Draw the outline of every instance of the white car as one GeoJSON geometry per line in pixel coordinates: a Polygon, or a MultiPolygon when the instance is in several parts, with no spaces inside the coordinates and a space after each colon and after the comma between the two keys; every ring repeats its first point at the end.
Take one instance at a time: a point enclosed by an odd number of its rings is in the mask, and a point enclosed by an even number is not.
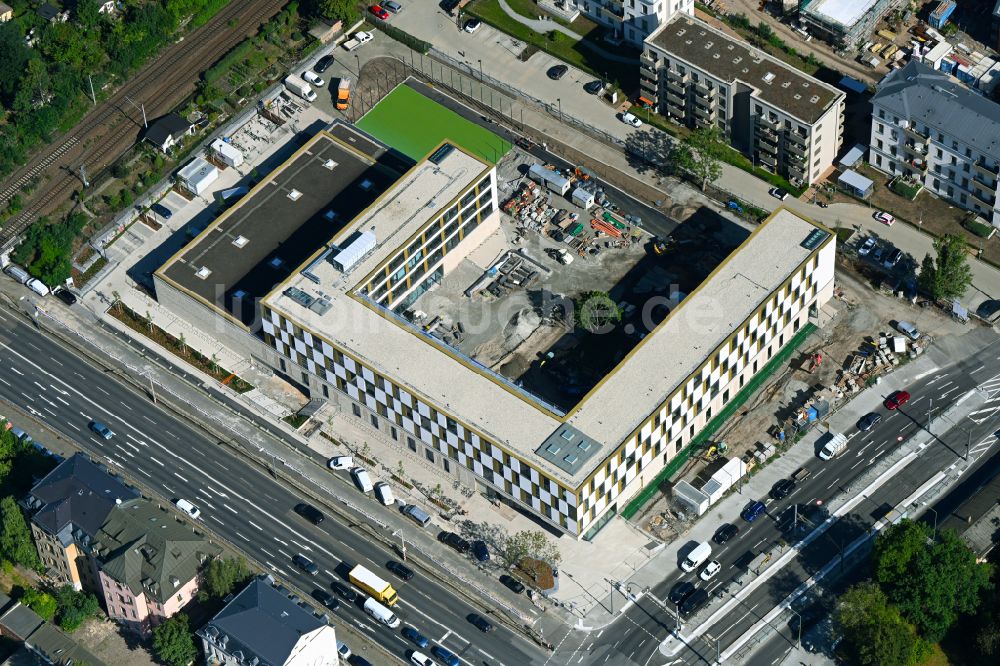
{"type": "Polygon", "coordinates": [[[781,188],[777,187],[772,187],[774,188],[769,189],[769,194],[774,197],[781,201],[783,201],[789,196],[789,192],[781,188]]]}
{"type": "Polygon", "coordinates": [[[354,467],[353,458],[350,456],[336,456],[329,459],[328,466],[331,470],[349,470],[354,467]]]}
{"type": "Polygon", "coordinates": [[[464,26],[464,30],[466,33],[473,34],[481,27],[481,20],[474,18],[470,18],[472,19],[467,20],[464,26]]]}
{"type": "Polygon", "coordinates": [[[637,128],[642,126],[643,122],[638,118],[634,115],[630,113],[624,113],[621,117],[621,121],[633,127],[637,128]]]}
{"type": "Polygon", "coordinates": [[[716,559],[708,563],[702,570],[698,576],[704,581],[708,581],[717,575],[721,569],[721,564],[716,559]]]}
{"type": "Polygon", "coordinates": [[[338,654],[339,654],[341,659],[346,660],[352,656],[352,652],[348,645],[340,640],[336,640],[338,654]]]}
{"type": "Polygon", "coordinates": [[[872,237],[868,237],[859,245],[857,251],[859,256],[866,256],[875,248],[876,244],[876,240],[872,237]]]}
{"type": "Polygon", "coordinates": [[[200,516],[200,509],[195,505],[189,501],[183,498],[174,500],[175,506],[181,511],[193,519],[198,519],[200,516]]]}
{"type": "Polygon", "coordinates": [[[894,216],[888,213],[883,211],[879,211],[874,215],[874,219],[878,220],[888,226],[892,226],[895,221],[894,216]]]}
{"type": "Polygon", "coordinates": [[[317,74],[310,70],[306,70],[302,75],[302,78],[314,85],[318,87],[323,87],[325,83],[324,79],[317,74]]]}
{"type": "Polygon", "coordinates": [[[437,666],[435,662],[426,655],[417,651],[413,651],[410,657],[411,663],[417,666],[437,666]]]}
{"type": "Polygon", "coordinates": [[[373,484],[367,471],[360,467],[354,467],[350,472],[353,480],[358,489],[365,493],[373,492],[373,484]]]}

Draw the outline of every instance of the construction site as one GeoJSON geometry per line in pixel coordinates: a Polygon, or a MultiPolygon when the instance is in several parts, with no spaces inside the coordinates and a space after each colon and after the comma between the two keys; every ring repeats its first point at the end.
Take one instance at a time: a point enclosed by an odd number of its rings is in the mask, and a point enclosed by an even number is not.
{"type": "Polygon", "coordinates": [[[476,362],[496,372],[561,410],[571,407],[599,381],[689,293],[703,281],[752,231],[708,209],[693,209],[667,238],[657,238],[642,230],[631,212],[611,203],[585,168],[561,170],[537,162],[528,154],[515,149],[497,166],[502,218],[500,228],[409,307],[407,317],[476,362]],[[593,292],[608,294],[618,310],[620,321],[594,331],[580,327],[573,314],[582,295],[593,292]]]}

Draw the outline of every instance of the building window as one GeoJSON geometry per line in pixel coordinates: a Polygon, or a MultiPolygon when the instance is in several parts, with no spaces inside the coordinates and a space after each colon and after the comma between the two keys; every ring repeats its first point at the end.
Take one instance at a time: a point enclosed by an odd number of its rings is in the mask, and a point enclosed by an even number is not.
{"type": "Polygon", "coordinates": [[[398,432],[396,428],[391,426],[390,427],[390,434],[393,440],[398,441],[398,432]]]}
{"type": "Polygon", "coordinates": [[[321,387],[322,393],[324,397],[325,398],[329,398],[329,392],[328,387],[326,384],[322,384],[321,387]]]}
{"type": "Polygon", "coordinates": [[[286,363],[284,359],[279,359],[279,367],[282,372],[286,372],[287,370],[286,363]]]}
{"type": "Polygon", "coordinates": [[[430,449],[429,448],[425,448],[425,456],[427,460],[433,463],[435,460],[434,452],[430,449]]]}
{"type": "Polygon", "coordinates": [[[377,429],[379,428],[379,423],[378,418],[374,415],[370,415],[370,420],[373,427],[377,429]]]}
{"type": "Polygon", "coordinates": [[[308,385],[309,383],[309,377],[307,373],[302,371],[301,375],[302,383],[308,385]]]}
{"type": "Polygon", "coordinates": [[[361,416],[361,412],[360,408],[356,403],[352,403],[352,412],[354,416],[360,418],[361,416]]]}
{"type": "Polygon", "coordinates": [[[450,465],[449,460],[445,457],[442,458],[443,467],[446,472],[450,472],[450,465]]]}
{"type": "Polygon", "coordinates": [[[407,444],[410,449],[415,452],[417,449],[415,441],[412,437],[407,437],[407,444]]]}

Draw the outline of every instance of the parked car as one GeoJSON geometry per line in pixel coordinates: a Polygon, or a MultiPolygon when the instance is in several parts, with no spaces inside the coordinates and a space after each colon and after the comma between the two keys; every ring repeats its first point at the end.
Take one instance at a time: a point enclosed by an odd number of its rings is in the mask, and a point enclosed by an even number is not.
{"type": "Polygon", "coordinates": [[[65,288],[59,287],[54,290],[53,293],[58,299],[68,306],[74,305],[77,301],[77,297],[72,292],[65,288]]]}
{"type": "Polygon", "coordinates": [[[346,601],[353,603],[357,601],[358,597],[358,593],[352,588],[338,581],[332,581],[331,587],[337,595],[346,601]]]}
{"type": "Polygon", "coordinates": [[[313,67],[313,71],[321,73],[324,72],[334,63],[335,59],[333,55],[328,54],[320,58],[313,67]]]}
{"type": "Polygon", "coordinates": [[[708,592],[704,589],[698,589],[693,593],[680,605],[680,612],[685,615],[690,615],[698,610],[708,601],[709,597],[708,592]]]}
{"type": "Polygon", "coordinates": [[[443,531],[438,536],[439,541],[453,548],[462,554],[469,552],[470,548],[470,543],[457,534],[451,532],[443,531]]]}
{"type": "Polygon", "coordinates": [[[365,493],[372,492],[373,486],[369,474],[364,468],[358,467],[351,468],[351,475],[354,482],[358,489],[365,493]]]}
{"type": "Polygon", "coordinates": [[[867,432],[883,419],[879,414],[873,412],[865,415],[860,418],[857,423],[858,429],[862,432],[867,432]]]}
{"type": "Polygon", "coordinates": [[[405,638],[421,648],[427,648],[429,644],[429,640],[416,629],[410,626],[405,626],[401,631],[401,635],[405,638]]]}
{"type": "Polygon", "coordinates": [[[779,187],[773,187],[769,189],[769,194],[774,197],[781,201],[783,201],[789,196],[789,192],[779,187]]]}
{"type": "Polygon", "coordinates": [[[394,0],[386,0],[380,4],[385,8],[385,9],[394,14],[398,14],[403,9],[402,5],[394,0]]]}
{"type": "Polygon", "coordinates": [[[585,91],[586,92],[593,95],[599,94],[604,88],[605,84],[602,80],[595,80],[588,83],[583,86],[585,91]]]}
{"type": "Polygon", "coordinates": [[[892,268],[901,260],[903,255],[901,250],[897,249],[892,249],[883,260],[883,265],[888,268],[892,268]]]}
{"type": "Polygon", "coordinates": [[[102,422],[96,421],[91,421],[89,424],[89,429],[102,438],[106,440],[110,440],[114,437],[114,433],[107,425],[102,422]]]}
{"type": "Polygon", "coordinates": [[[320,511],[311,505],[305,503],[301,503],[294,506],[294,511],[311,522],[315,525],[322,523],[325,517],[320,511]]]}
{"type": "Polygon", "coordinates": [[[717,544],[722,545],[734,537],[739,533],[739,528],[733,524],[726,523],[717,529],[713,537],[713,541],[717,544]]]}
{"type": "Polygon", "coordinates": [[[183,498],[179,498],[174,501],[175,506],[182,512],[189,516],[191,518],[197,520],[200,516],[201,513],[199,508],[191,502],[183,498]]]}
{"type": "Polygon", "coordinates": [[[638,128],[642,126],[643,122],[638,118],[634,115],[630,113],[624,113],[619,117],[623,122],[633,127],[638,128]]]}
{"type": "Polygon", "coordinates": [[[444,11],[450,15],[452,15],[454,11],[457,7],[460,1],[461,0],[443,0],[438,4],[444,11]]]}
{"type": "Polygon", "coordinates": [[[673,586],[668,595],[668,600],[675,605],[679,605],[696,590],[695,585],[689,581],[680,581],[673,586]]]}
{"type": "Polygon", "coordinates": [[[480,615],[475,613],[473,613],[467,616],[467,620],[483,633],[487,633],[493,631],[494,627],[487,619],[480,615]]]}
{"type": "Polygon", "coordinates": [[[858,245],[857,250],[859,256],[866,256],[876,247],[877,241],[872,237],[868,237],[862,242],[858,245]]]}
{"type": "Polygon", "coordinates": [[[475,559],[480,562],[487,562],[490,560],[490,556],[486,543],[480,540],[472,541],[471,547],[472,553],[475,559]]]}
{"type": "Polygon", "coordinates": [[[412,580],[415,572],[408,567],[397,561],[391,560],[386,563],[386,568],[400,578],[406,581],[412,580]]]}
{"type": "Polygon", "coordinates": [[[894,216],[888,213],[883,211],[879,211],[874,214],[874,219],[883,223],[888,226],[892,226],[894,224],[895,220],[894,216]]]}
{"type": "Polygon", "coordinates": [[[434,656],[441,660],[446,666],[461,666],[459,658],[455,654],[443,647],[434,645],[431,650],[431,652],[434,656]]]}
{"type": "Polygon", "coordinates": [[[354,467],[353,458],[350,456],[336,456],[328,459],[328,467],[333,470],[349,470],[354,467]]]}
{"type": "Polygon", "coordinates": [[[155,203],[150,206],[150,210],[154,213],[166,219],[170,219],[172,215],[172,211],[165,206],[159,203],[155,203]]]}
{"type": "Polygon", "coordinates": [[[745,508],[741,513],[741,517],[747,522],[752,522],[765,512],[766,507],[762,501],[754,501],[745,508]]]}
{"type": "Polygon", "coordinates": [[[315,589],[311,595],[325,607],[332,610],[338,609],[340,605],[339,601],[334,596],[322,589],[315,589]]]}
{"type": "Polygon", "coordinates": [[[558,80],[562,78],[568,71],[568,66],[563,64],[562,64],[551,67],[547,72],[547,76],[552,80],[558,80]]]}
{"type": "Polygon", "coordinates": [[[718,574],[721,569],[721,565],[719,561],[713,560],[706,564],[698,576],[704,581],[708,581],[718,574]]]}
{"type": "Polygon", "coordinates": [[[465,22],[464,26],[464,30],[466,33],[473,34],[481,27],[481,21],[476,18],[470,18],[465,22]]]}
{"type": "Polygon", "coordinates": [[[910,400],[911,396],[907,391],[899,390],[889,395],[884,404],[887,409],[894,410],[903,406],[910,400]]]}
{"type": "Polygon", "coordinates": [[[524,592],[525,588],[524,584],[508,575],[504,574],[499,577],[499,582],[516,594],[520,594],[524,592]]]}
{"type": "Polygon", "coordinates": [[[781,479],[773,485],[770,493],[771,497],[777,500],[783,499],[789,496],[796,489],[796,482],[791,479],[781,479]]]}
{"type": "Polygon", "coordinates": [[[882,258],[886,254],[887,250],[884,246],[877,246],[871,254],[872,260],[877,263],[881,263],[882,258]]]}
{"type": "Polygon", "coordinates": [[[369,7],[370,13],[379,19],[384,21],[388,21],[390,17],[389,12],[387,11],[379,5],[376,4],[369,7]]]}
{"type": "Polygon", "coordinates": [[[906,321],[898,321],[895,326],[897,330],[905,335],[914,341],[920,338],[920,332],[914,325],[906,321]]]}
{"type": "Polygon", "coordinates": [[[337,651],[341,658],[347,660],[352,656],[352,652],[347,644],[339,640],[336,641],[337,647],[337,651]]]}
{"type": "Polygon", "coordinates": [[[302,73],[302,78],[309,82],[309,83],[318,87],[323,87],[325,83],[324,79],[314,72],[310,70],[307,70],[302,73]]]}
{"type": "Polygon", "coordinates": [[[417,651],[413,651],[410,656],[410,662],[416,666],[436,666],[435,662],[425,654],[417,651]]]}
{"type": "Polygon", "coordinates": [[[303,555],[301,554],[297,554],[291,559],[294,565],[303,571],[311,575],[315,575],[319,573],[317,565],[303,555]]]}

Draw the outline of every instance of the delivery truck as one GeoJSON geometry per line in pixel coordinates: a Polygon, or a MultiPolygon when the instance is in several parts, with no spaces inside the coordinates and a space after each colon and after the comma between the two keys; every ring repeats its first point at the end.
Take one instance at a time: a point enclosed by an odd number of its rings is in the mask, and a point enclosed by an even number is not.
{"type": "Polygon", "coordinates": [[[288,76],[284,81],[284,86],[292,93],[310,102],[314,101],[318,98],[316,94],[305,80],[293,74],[288,76]]]}
{"type": "Polygon", "coordinates": [[[837,457],[845,452],[847,448],[848,442],[847,438],[841,433],[828,433],[830,436],[828,440],[823,446],[817,456],[823,460],[828,460],[837,457]]]}
{"type": "Polygon", "coordinates": [[[344,44],[344,48],[348,51],[352,51],[360,47],[373,39],[373,33],[362,31],[358,31],[348,40],[344,44]]]}
{"type": "Polygon", "coordinates": [[[398,596],[396,592],[389,583],[361,565],[356,565],[348,574],[349,580],[356,586],[369,594],[375,599],[388,606],[392,606],[398,601],[398,596]]]}
{"type": "Polygon", "coordinates": [[[339,110],[344,110],[348,109],[350,98],[351,79],[346,77],[340,79],[337,90],[336,108],[339,110]]]}

